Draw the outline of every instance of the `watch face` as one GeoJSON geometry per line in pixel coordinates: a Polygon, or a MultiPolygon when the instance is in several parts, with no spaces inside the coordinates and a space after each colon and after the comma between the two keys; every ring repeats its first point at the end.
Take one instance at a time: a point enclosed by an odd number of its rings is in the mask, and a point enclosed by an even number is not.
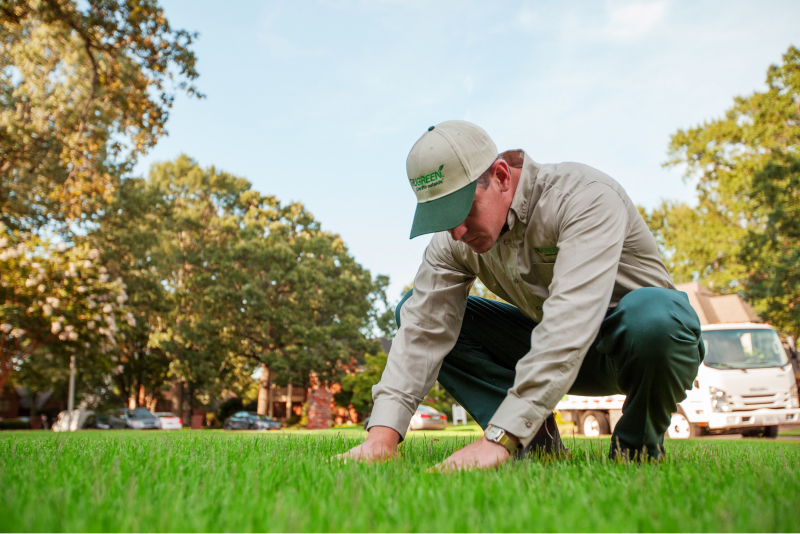
{"type": "Polygon", "coordinates": [[[491,426],[486,429],[485,436],[487,440],[494,441],[498,439],[502,435],[504,431],[497,427],[491,426]]]}

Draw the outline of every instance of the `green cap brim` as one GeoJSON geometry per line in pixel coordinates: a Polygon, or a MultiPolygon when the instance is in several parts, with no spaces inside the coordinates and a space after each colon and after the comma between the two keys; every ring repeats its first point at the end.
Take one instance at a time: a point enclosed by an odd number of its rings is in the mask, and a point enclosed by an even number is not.
{"type": "Polygon", "coordinates": [[[418,203],[413,222],[410,237],[412,239],[420,235],[449,230],[458,226],[465,220],[471,208],[474,198],[477,185],[477,180],[468,185],[444,197],[424,203],[418,203]]]}

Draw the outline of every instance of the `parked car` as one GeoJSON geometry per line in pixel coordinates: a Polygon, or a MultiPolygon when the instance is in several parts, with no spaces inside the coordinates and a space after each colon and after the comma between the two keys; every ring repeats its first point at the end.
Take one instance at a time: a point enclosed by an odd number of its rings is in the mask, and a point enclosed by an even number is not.
{"type": "Polygon", "coordinates": [[[447,424],[447,415],[438,411],[431,407],[424,405],[419,405],[409,424],[409,430],[436,430],[445,428],[447,424]]]}
{"type": "Polygon", "coordinates": [[[161,424],[158,418],[146,408],[141,407],[130,410],[126,408],[115,410],[111,415],[109,419],[111,428],[118,429],[135,429],[139,430],[150,429],[161,429],[161,424]]]}
{"type": "Polygon", "coordinates": [[[236,413],[225,420],[223,429],[228,430],[279,430],[281,427],[281,423],[265,415],[260,415],[255,412],[249,412],[243,411],[236,413]]]}
{"type": "MultiPolygon", "coordinates": [[[[103,430],[111,429],[111,413],[95,413],[95,418],[92,422],[94,426],[90,427],[103,430]]],[[[89,423],[87,420],[87,426],[89,423]]]]}
{"type": "Polygon", "coordinates": [[[57,417],[56,422],[52,425],[51,429],[56,432],[75,431],[80,429],[93,428],[96,419],[94,411],[80,410],[73,410],[71,418],[69,411],[66,410],[59,413],[57,417]]]}
{"type": "Polygon", "coordinates": [[[158,418],[161,424],[161,429],[166,430],[178,430],[182,429],[182,418],[179,417],[169,412],[156,412],[154,415],[158,418]]]}

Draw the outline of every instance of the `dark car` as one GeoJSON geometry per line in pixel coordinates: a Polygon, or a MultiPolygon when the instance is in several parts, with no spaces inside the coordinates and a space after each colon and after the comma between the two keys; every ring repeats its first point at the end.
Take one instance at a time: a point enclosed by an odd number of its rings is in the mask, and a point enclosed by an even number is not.
{"type": "Polygon", "coordinates": [[[95,429],[106,430],[112,428],[110,420],[112,414],[104,413],[95,413],[87,417],[83,427],[81,428],[88,429],[95,429]]]}
{"type": "Polygon", "coordinates": [[[139,430],[152,429],[160,429],[161,425],[159,419],[151,412],[145,408],[140,407],[131,410],[124,408],[116,410],[111,414],[108,420],[109,426],[114,429],[135,429],[139,430]]]}
{"type": "Polygon", "coordinates": [[[281,428],[281,423],[265,415],[260,415],[255,412],[243,412],[238,412],[226,419],[224,426],[224,430],[277,430],[281,428]]]}
{"type": "Polygon", "coordinates": [[[103,430],[112,428],[111,423],[111,413],[96,413],[93,420],[94,425],[92,428],[100,429],[103,430]]]}

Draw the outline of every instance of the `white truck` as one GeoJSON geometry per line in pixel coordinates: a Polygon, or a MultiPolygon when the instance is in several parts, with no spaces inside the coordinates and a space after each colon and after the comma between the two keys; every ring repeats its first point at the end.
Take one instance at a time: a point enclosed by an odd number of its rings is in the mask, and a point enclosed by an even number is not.
{"type": "MultiPolygon", "coordinates": [[[[751,321],[709,323],[709,316],[713,319],[733,315],[735,319],[758,319],[749,307],[735,295],[726,295],[726,302],[713,302],[714,298],[720,298],[694,284],[684,284],[681,290],[694,289],[695,294],[689,293],[690,301],[700,317],[706,355],[691,389],[687,391],[687,398],[679,404],[667,433],[670,438],[685,439],[711,434],[742,434],[746,436],[777,437],[779,424],[800,424],[800,404],[794,370],[777,333],[770,325],[751,321]],[[735,313],[738,305],[746,313],[746,317],[735,313]],[[742,302],[737,303],[730,296],[742,302]]],[[[621,415],[625,396],[591,397],[568,395],[556,407],[563,420],[576,422],[579,432],[591,437],[611,433],[621,415]]]]}

